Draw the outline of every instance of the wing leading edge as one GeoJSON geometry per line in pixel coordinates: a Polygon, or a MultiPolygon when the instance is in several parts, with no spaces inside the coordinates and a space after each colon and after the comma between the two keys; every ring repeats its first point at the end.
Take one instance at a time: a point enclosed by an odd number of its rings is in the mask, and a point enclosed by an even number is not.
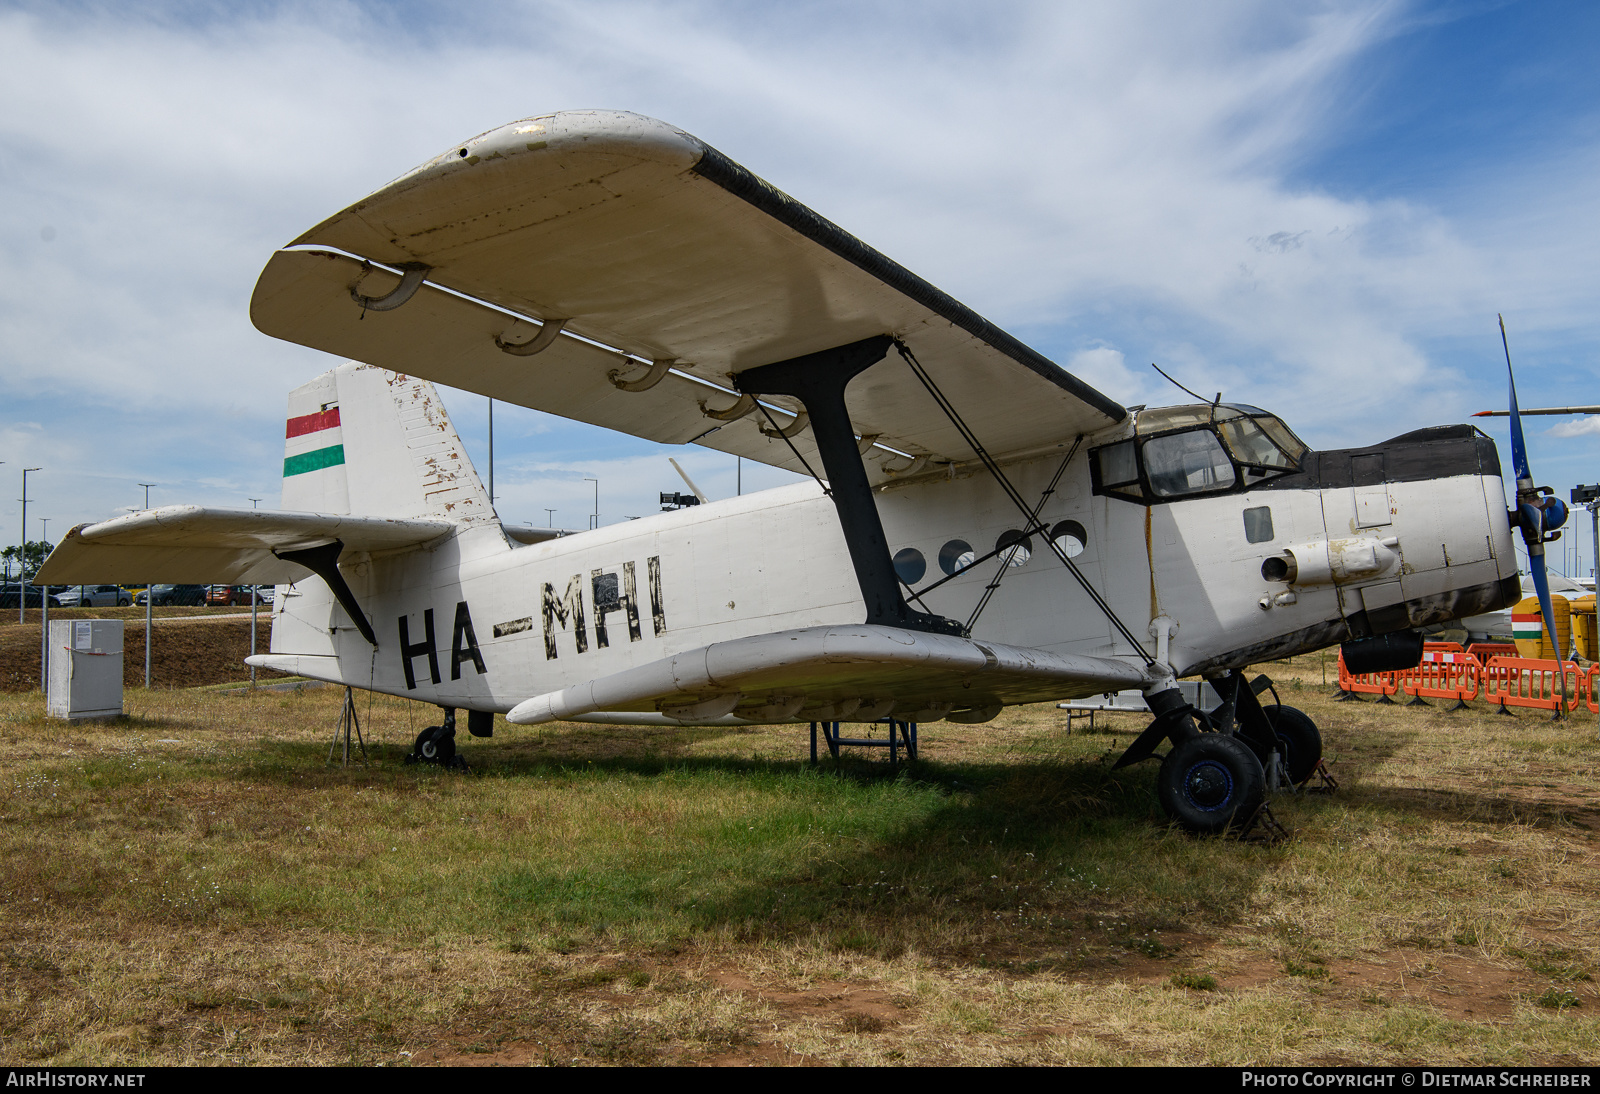
{"type": "MultiPolygon", "coordinates": [[[[757,410],[730,421],[712,415],[736,403],[734,378],[744,370],[887,333],[903,339],[997,457],[1043,447],[1122,420],[1124,409],[956,301],[690,135],[652,119],[618,111],[575,111],[512,123],[456,147],[309,231],[290,246],[324,251],[279,251],[264,271],[251,304],[254,323],[269,335],[664,442],[688,441],[799,469],[787,444],[762,433],[785,427],[805,454],[807,430],[778,400],[770,424],[757,410]],[[387,311],[370,309],[403,279],[368,262],[425,274],[421,289],[387,311]],[[516,355],[495,342],[527,348],[538,321],[561,325],[538,354],[516,355]]],[[[866,448],[878,441],[867,466],[876,482],[911,471],[907,457],[966,462],[974,454],[907,368],[893,356],[857,378],[849,392],[850,417],[866,448]]]]}

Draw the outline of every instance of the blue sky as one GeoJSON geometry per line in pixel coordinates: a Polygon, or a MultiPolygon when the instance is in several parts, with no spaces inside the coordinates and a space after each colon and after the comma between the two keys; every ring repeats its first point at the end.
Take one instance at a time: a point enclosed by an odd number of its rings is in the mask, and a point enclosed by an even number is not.
{"type": "MultiPolygon", "coordinates": [[[[28,538],[111,515],[151,494],[151,502],[273,506],[278,495],[285,393],[335,362],[257,334],[246,317],[250,288],[273,248],[464,137],[521,117],[582,105],[638,110],[690,130],[1126,403],[1181,401],[1147,365],[1156,360],[1190,386],[1276,409],[1316,447],[1364,444],[1506,402],[1495,312],[1505,312],[1524,406],[1600,402],[1600,215],[1600,7],[1579,3],[718,4],[588,1],[572,4],[0,4],[0,479],[0,543],[16,541],[21,466],[31,466],[28,538]]],[[[668,450],[497,403],[496,478],[505,520],[583,527],[600,477],[602,522],[652,512],[655,492],[679,488],[665,457],[674,454],[714,497],[734,491],[732,460],[700,449],[668,450]]],[[[1600,418],[1529,422],[1534,471],[1559,490],[1600,479],[1600,418]]],[[[483,398],[445,392],[480,471],[486,462],[483,398]]],[[[746,464],[746,490],[789,479],[746,464]]],[[[1487,426],[1507,451],[1503,419],[1487,426]]]]}

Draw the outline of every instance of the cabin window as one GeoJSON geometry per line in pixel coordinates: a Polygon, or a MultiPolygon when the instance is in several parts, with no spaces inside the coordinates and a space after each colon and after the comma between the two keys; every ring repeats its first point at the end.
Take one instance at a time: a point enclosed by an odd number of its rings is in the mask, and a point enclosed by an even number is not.
{"type": "Polygon", "coordinates": [[[994,550],[1011,566],[1022,566],[1031,559],[1031,541],[1020,529],[1013,529],[1003,533],[997,539],[994,550]]]}
{"type": "Polygon", "coordinates": [[[952,575],[972,565],[977,555],[965,540],[953,539],[941,548],[938,561],[941,569],[946,575],[952,575]]]}
{"type": "Polygon", "coordinates": [[[899,580],[909,586],[922,579],[927,569],[925,557],[920,551],[912,547],[907,547],[896,553],[893,559],[893,565],[899,580]]]}
{"type": "Polygon", "coordinates": [[[1083,553],[1087,545],[1087,534],[1084,528],[1079,522],[1070,519],[1062,521],[1055,525],[1050,534],[1052,542],[1056,544],[1069,559],[1083,553]]]}
{"type": "Polygon", "coordinates": [[[1271,541],[1274,537],[1274,532],[1270,507],[1262,506],[1243,510],[1243,517],[1247,542],[1258,543],[1271,541]]]}

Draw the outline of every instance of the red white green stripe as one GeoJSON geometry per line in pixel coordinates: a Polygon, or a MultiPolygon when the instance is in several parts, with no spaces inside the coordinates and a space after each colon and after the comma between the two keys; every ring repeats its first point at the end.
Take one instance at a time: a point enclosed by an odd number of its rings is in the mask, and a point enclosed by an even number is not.
{"type": "MultiPolygon", "coordinates": [[[[313,444],[322,439],[333,440],[340,425],[339,407],[335,406],[318,412],[288,419],[285,438],[310,437],[313,444]]],[[[333,466],[343,465],[345,461],[342,443],[336,443],[285,457],[283,477],[287,478],[333,466]]]]}
{"type": "Polygon", "coordinates": [[[1540,641],[1543,634],[1543,623],[1541,613],[1524,614],[1512,613],[1512,628],[1514,640],[1531,641],[1540,641]]]}

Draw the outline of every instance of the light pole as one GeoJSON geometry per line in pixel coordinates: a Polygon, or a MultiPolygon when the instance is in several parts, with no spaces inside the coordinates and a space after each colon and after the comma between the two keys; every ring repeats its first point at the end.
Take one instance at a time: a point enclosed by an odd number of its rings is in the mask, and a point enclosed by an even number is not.
{"type": "MultiPolygon", "coordinates": [[[[48,687],[48,667],[49,653],[48,630],[48,606],[49,596],[48,585],[41,589],[41,646],[40,661],[41,665],[40,686],[42,692],[46,692],[48,687]]],[[[42,528],[41,541],[48,546],[48,525],[50,518],[40,518],[42,528]]]]}
{"type": "MultiPolygon", "coordinates": [[[[251,590],[252,599],[251,606],[251,658],[257,654],[257,648],[259,589],[259,583],[251,583],[251,590]]],[[[257,682],[257,667],[251,663],[250,670],[251,687],[255,689],[257,682]]],[[[257,509],[261,498],[251,497],[252,509],[257,509]]]]}
{"type": "MultiPolygon", "coordinates": [[[[151,688],[152,662],[154,584],[146,581],[146,612],[144,685],[147,692],[151,688]]],[[[148,491],[155,484],[138,483],[145,489],[144,510],[149,510],[149,500],[148,491]]]]}
{"type": "Polygon", "coordinates": [[[488,403],[488,493],[492,511],[494,507],[495,499],[494,480],[494,441],[493,408],[494,400],[490,396],[488,403]]]}
{"type": "Polygon", "coordinates": [[[1571,502],[1575,505],[1582,505],[1589,510],[1592,519],[1595,549],[1595,575],[1600,581],[1600,484],[1595,485],[1579,485],[1572,488],[1570,494],[1571,502]]]}
{"type": "Polygon", "coordinates": [[[552,508],[546,508],[547,516],[547,526],[553,529],[553,514],[556,510],[552,508]]]}
{"type": "Polygon", "coordinates": [[[598,528],[598,519],[599,515],[598,504],[598,479],[585,477],[583,481],[589,481],[595,484],[594,489],[595,495],[594,508],[594,512],[591,517],[589,526],[592,530],[598,528]]]}
{"type": "Polygon", "coordinates": [[[27,476],[30,472],[40,470],[37,466],[36,468],[24,468],[22,472],[22,502],[21,541],[19,563],[19,623],[25,622],[26,584],[26,514],[27,492],[27,476]]]}

